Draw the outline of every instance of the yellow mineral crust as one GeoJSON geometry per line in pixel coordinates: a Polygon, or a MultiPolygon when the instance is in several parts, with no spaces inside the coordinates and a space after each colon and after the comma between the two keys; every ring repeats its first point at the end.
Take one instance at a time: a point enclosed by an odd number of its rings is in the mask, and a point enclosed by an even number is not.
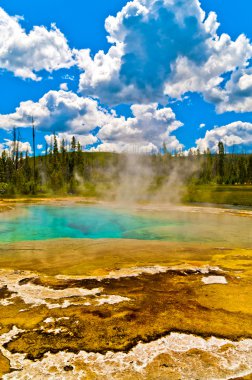
{"type": "Polygon", "coordinates": [[[4,379],[51,379],[84,379],[125,380],[129,379],[196,380],[219,380],[240,378],[249,379],[252,373],[252,286],[251,247],[236,248],[230,244],[222,245],[130,240],[105,240],[59,239],[58,240],[0,244],[0,376],[4,379]]]}
{"type": "Polygon", "coordinates": [[[205,339],[192,335],[172,333],[167,336],[149,343],[139,343],[127,353],[121,352],[116,353],[110,352],[103,354],[82,351],[78,353],[60,352],[56,354],[46,353],[40,361],[33,361],[26,359],[21,355],[7,353],[11,363],[18,370],[4,376],[4,379],[26,379],[27,374],[34,379],[50,378],[65,379],[102,379],[106,380],[113,379],[121,380],[136,379],[166,379],[171,380],[176,379],[181,380],[212,379],[219,380],[230,379],[234,376],[245,376],[251,372],[252,350],[252,340],[248,339],[237,342],[214,338],[205,339]]]}
{"type": "MultiPolygon", "coordinates": [[[[229,379],[248,375],[251,371],[252,363],[251,353],[252,339],[251,281],[249,264],[252,253],[250,249],[227,249],[206,247],[202,252],[199,247],[186,246],[179,248],[173,244],[152,244],[152,254],[156,252],[160,265],[150,265],[148,248],[142,242],[142,253],[148,252],[138,268],[125,260],[131,257],[122,253],[124,265],[117,267],[112,259],[110,265],[96,276],[99,264],[92,263],[92,270],[88,269],[90,276],[77,273],[52,275],[50,266],[40,272],[2,269],[0,273],[1,282],[0,301],[0,338],[2,354],[15,370],[4,376],[4,379],[26,378],[26,373],[33,374],[33,378],[46,378],[50,374],[60,379],[128,379],[132,378],[141,379],[229,379]],[[206,260],[200,261],[200,256],[206,260]]],[[[137,253],[141,243],[130,241],[126,246],[137,253]]],[[[97,245],[101,249],[100,244],[113,248],[113,243],[105,241],[97,245]]],[[[110,258],[114,259],[114,252],[110,251],[110,258]]],[[[72,243],[72,249],[77,247],[72,243]]]]}

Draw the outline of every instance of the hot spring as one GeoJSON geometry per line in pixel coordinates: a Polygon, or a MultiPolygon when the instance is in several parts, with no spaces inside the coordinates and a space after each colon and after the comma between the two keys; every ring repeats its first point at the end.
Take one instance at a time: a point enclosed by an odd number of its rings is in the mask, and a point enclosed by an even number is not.
{"type": "Polygon", "coordinates": [[[155,211],[146,209],[132,210],[127,210],[95,205],[90,206],[79,204],[72,204],[68,205],[37,205],[19,206],[13,211],[6,213],[2,213],[0,223],[0,243],[6,243],[28,241],[66,238],[101,239],[122,239],[155,240],[177,242],[214,243],[247,247],[251,246],[252,238],[251,218],[223,210],[185,207],[163,211],[155,211]]]}
{"type": "Polygon", "coordinates": [[[236,378],[251,373],[252,321],[251,307],[252,211],[246,210],[189,206],[173,206],[153,204],[133,206],[127,209],[106,203],[88,205],[74,200],[64,201],[47,200],[48,203],[18,204],[8,211],[4,203],[0,217],[0,378],[1,374],[1,363],[6,363],[7,378],[25,378],[29,375],[33,378],[76,378],[80,372],[86,378],[113,379],[115,374],[122,378],[156,379],[157,372],[164,379],[209,379],[208,375],[217,380],[236,378]]]}

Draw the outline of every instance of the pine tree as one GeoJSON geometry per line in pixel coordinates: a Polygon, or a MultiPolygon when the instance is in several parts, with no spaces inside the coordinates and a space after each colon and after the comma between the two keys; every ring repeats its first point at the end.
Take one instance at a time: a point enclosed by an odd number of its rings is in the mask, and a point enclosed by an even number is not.
{"type": "Polygon", "coordinates": [[[217,180],[221,183],[223,183],[224,171],[224,158],[225,160],[224,144],[220,141],[219,140],[218,147],[218,172],[219,180],[217,180]]]}
{"type": "Polygon", "coordinates": [[[71,142],[71,148],[72,152],[75,152],[76,150],[76,140],[75,136],[73,136],[71,142]]]}

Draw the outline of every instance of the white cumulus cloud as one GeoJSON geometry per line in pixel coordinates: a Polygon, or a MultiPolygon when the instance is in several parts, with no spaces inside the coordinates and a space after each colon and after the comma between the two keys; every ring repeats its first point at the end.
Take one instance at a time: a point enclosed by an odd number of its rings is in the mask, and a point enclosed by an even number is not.
{"type": "Polygon", "coordinates": [[[66,91],[68,91],[68,84],[66,83],[61,83],[60,85],[60,89],[66,91]]]}
{"type": "Polygon", "coordinates": [[[45,136],[45,140],[47,144],[48,147],[53,146],[54,140],[55,137],[56,139],[59,150],[63,139],[65,143],[65,148],[69,151],[71,147],[71,143],[73,136],[74,136],[77,142],[79,142],[82,147],[83,148],[84,148],[88,145],[92,145],[96,143],[98,141],[97,137],[91,134],[83,135],[77,134],[73,134],[66,132],[62,133],[59,133],[55,135],[53,134],[47,135],[45,136]]]}
{"type": "Polygon", "coordinates": [[[113,115],[100,106],[96,100],[89,98],[83,98],[72,92],[60,90],[58,91],[50,91],[43,96],[38,102],[29,101],[21,102],[14,113],[8,114],[0,115],[0,128],[8,130],[14,127],[25,127],[31,125],[31,117],[33,117],[36,128],[46,131],[65,132],[70,131],[73,133],[77,133],[84,134],[98,126],[102,126],[109,118],[113,117],[113,115]]]}
{"type": "Polygon", "coordinates": [[[219,141],[222,141],[227,148],[237,145],[241,145],[245,148],[252,145],[252,123],[239,121],[237,121],[226,125],[214,128],[214,129],[207,131],[204,137],[196,140],[197,149],[198,147],[202,153],[208,148],[213,151],[217,151],[219,141]]]}
{"type": "MultiPolygon", "coordinates": [[[[3,143],[0,144],[0,153],[1,155],[4,150],[7,154],[12,154],[12,152],[14,148],[14,144],[13,140],[8,139],[4,139],[3,143]]],[[[18,149],[19,153],[23,153],[26,152],[29,154],[33,153],[32,152],[32,149],[30,144],[29,142],[25,142],[18,141],[16,144],[15,149],[19,148],[18,149]]]]}
{"type": "Polygon", "coordinates": [[[200,92],[206,100],[215,104],[219,112],[231,110],[242,112],[251,108],[251,95],[244,92],[251,83],[250,73],[244,77],[239,84],[243,87],[242,102],[247,102],[245,107],[239,106],[232,101],[233,88],[230,82],[225,85],[225,73],[235,73],[238,67],[243,72],[249,65],[249,61],[252,57],[252,47],[248,38],[242,34],[234,41],[226,34],[217,35],[218,25],[216,13],[205,14],[198,0],[134,0],[128,2],[115,17],[110,16],[106,19],[105,26],[108,33],[108,40],[112,45],[108,52],[100,51],[93,57],[88,49],[75,52],[78,65],[83,72],[80,76],[79,88],[82,93],[100,97],[102,101],[112,104],[125,103],[147,103],[165,101],[165,96],[172,98],[181,98],[186,92],[200,92]]]}
{"type": "Polygon", "coordinates": [[[53,23],[49,30],[43,26],[34,26],[32,30],[28,33],[20,26],[20,17],[8,15],[0,6],[0,68],[13,72],[15,76],[20,77],[24,79],[29,78],[33,80],[38,80],[41,78],[36,74],[42,70],[50,72],[63,68],[70,68],[74,63],[71,51],[65,37],[59,29],[53,23]]]}
{"type": "Polygon", "coordinates": [[[217,111],[220,113],[231,111],[240,112],[252,112],[252,68],[243,68],[235,71],[232,75],[230,79],[226,84],[225,88],[221,91],[219,91],[219,100],[217,103],[217,111]]]}
{"type": "Polygon", "coordinates": [[[143,152],[147,153],[156,152],[162,147],[163,143],[166,143],[167,149],[171,151],[177,151],[182,149],[183,147],[174,135],[170,134],[183,125],[182,123],[176,120],[176,117],[171,108],[165,107],[159,108],[157,103],[151,103],[153,104],[143,105],[136,104],[131,106],[133,117],[126,118],[122,116],[109,121],[109,122],[102,127],[97,136],[103,143],[97,147],[96,150],[100,150],[120,152],[126,151],[137,152],[143,152]]]}
{"type": "Polygon", "coordinates": [[[82,145],[86,145],[99,144],[98,150],[109,150],[118,151],[134,149],[141,151],[158,151],[165,141],[168,149],[173,151],[182,149],[182,146],[177,139],[172,133],[183,125],[177,120],[175,115],[171,108],[158,106],[158,103],[142,104],[135,104],[131,106],[132,117],[118,116],[113,108],[108,110],[100,106],[97,100],[90,98],[84,98],[72,92],[60,90],[58,91],[50,91],[43,96],[38,102],[28,101],[21,103],[14,113],[8,114],[0,115],[0,128],[10,130],[14,127],[26,127],[31,126],[31,117],[33,116],[36,129],[50,132],[46,140],[48,144],[54,132],[58,138],[68,141],[75,135],[82,145]]]}

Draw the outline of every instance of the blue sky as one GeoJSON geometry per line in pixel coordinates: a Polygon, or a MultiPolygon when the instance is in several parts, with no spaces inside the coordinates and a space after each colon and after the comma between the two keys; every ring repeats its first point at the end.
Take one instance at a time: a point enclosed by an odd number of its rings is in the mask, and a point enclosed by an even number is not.
{"type": "Polygon", "coordinates": [[[119,0],[96,0],[86,2],[81,0],[63,1],[38,0],[32,6],[30,0],[2,0],[0,5],[2,12],[0,16],[0,151],[9,147],[13,125],[20,128],[20,136],[26,150],[31,136],[29,122],[32,114],[36,122],[38,153],[43,151],[46,141],[50,144],[51,134],[56,133],[59,139],[69,139],[75,134],[84,148],[114,151],[137,149],[145,152],[158,151],[165,141],[171,151],[198,147],[203,151],[208,147],[214,151],[219,140],[224,141],[227,151],[234,148],[238,152],[252,152],[252,55],[251,0],[229,1],[201,0],[201,8],[196,0],[175,0],[172,5],[164,0],[135,0],[135,4],[119,0]],[[56,24],[56,29],[51,28],[52,23],[56,24]],[[14,19],[15,14],[23,17],[14,19]]]}

